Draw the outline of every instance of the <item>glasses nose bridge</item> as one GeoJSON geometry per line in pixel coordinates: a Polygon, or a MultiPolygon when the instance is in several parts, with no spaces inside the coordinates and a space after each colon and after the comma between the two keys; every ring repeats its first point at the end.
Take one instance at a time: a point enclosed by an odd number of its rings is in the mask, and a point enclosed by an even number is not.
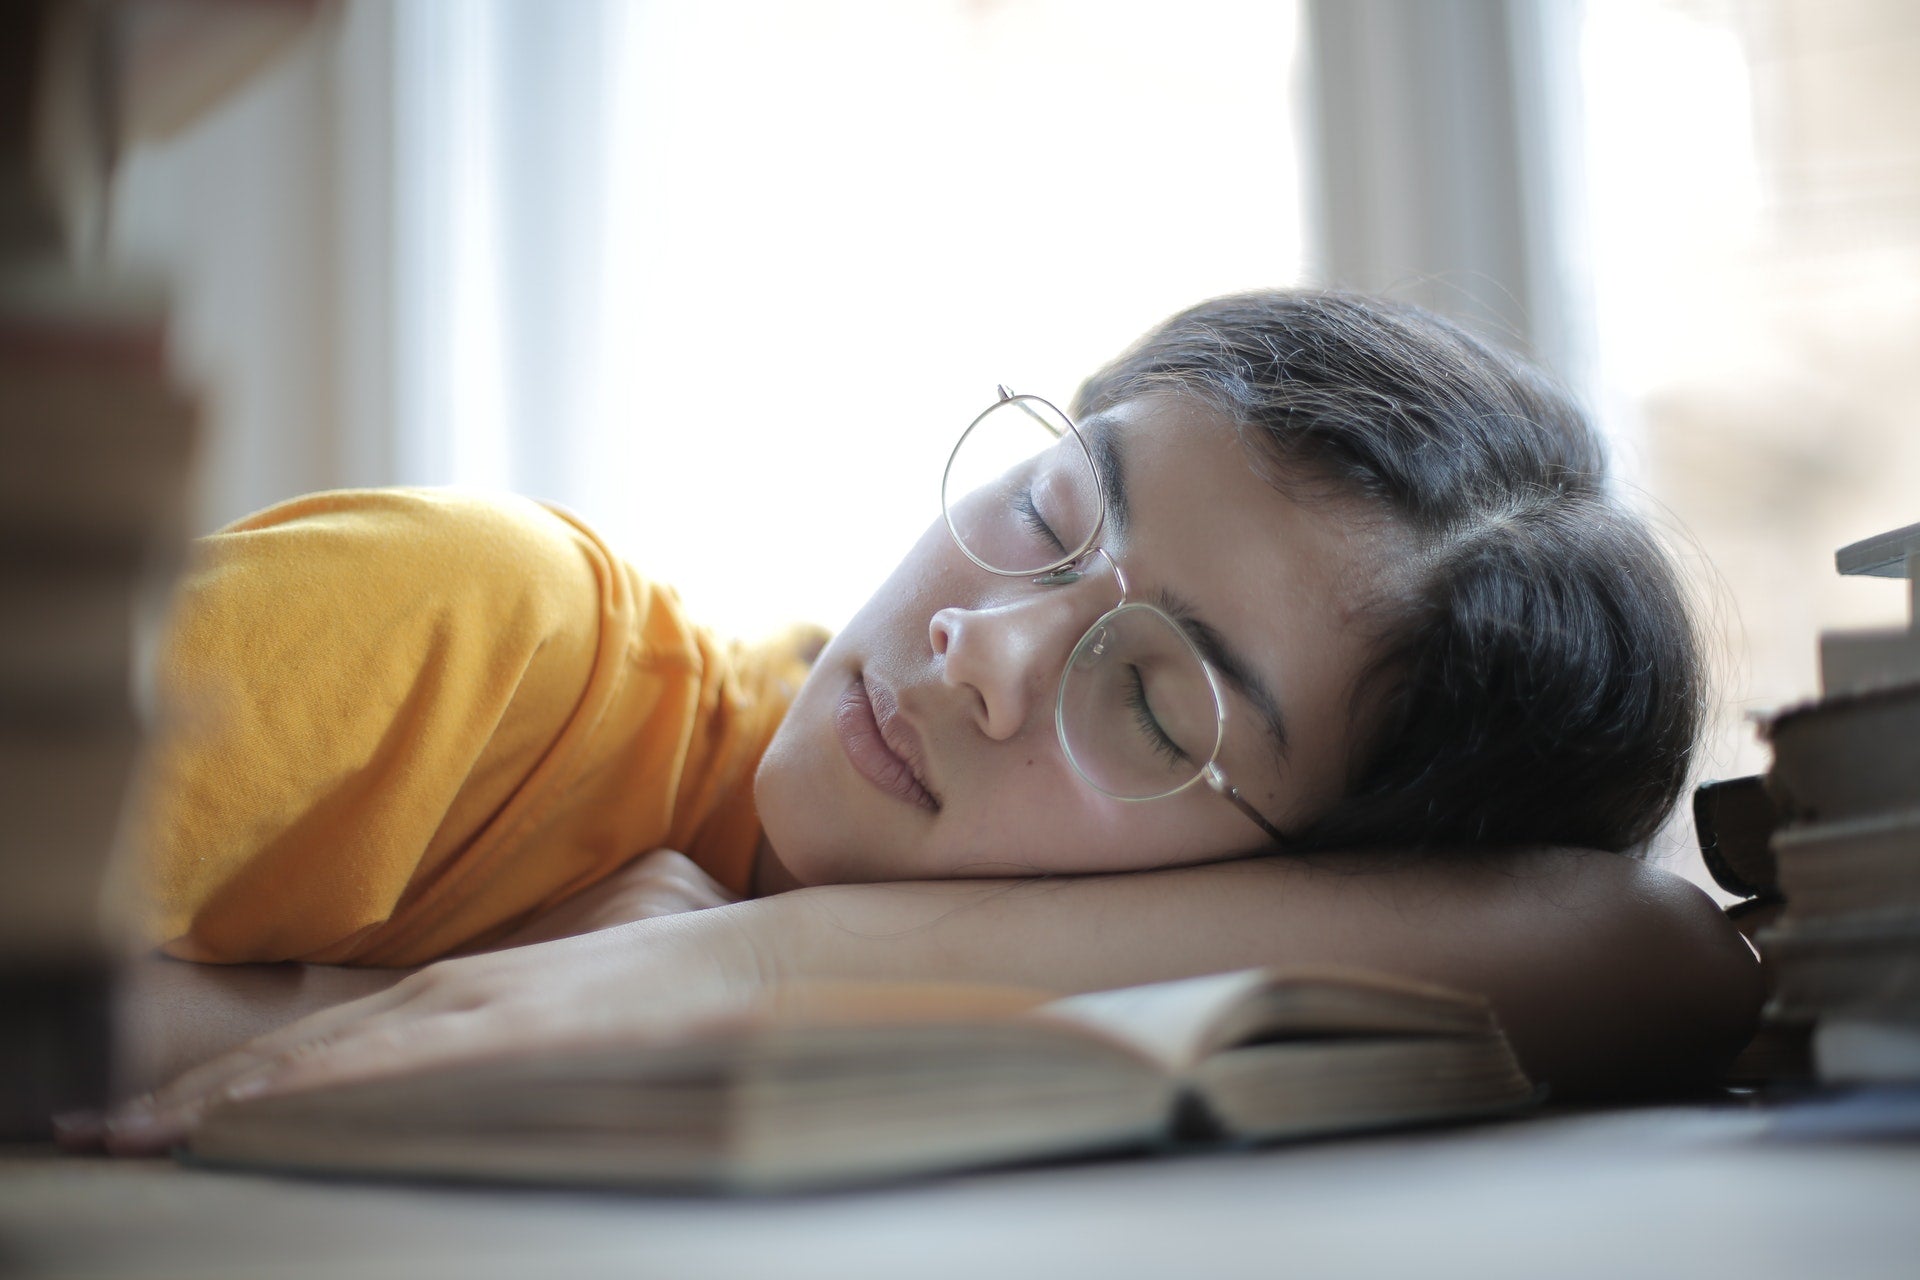
{"type": "Polygon", "coordinates": [[[1112,589],[1116,591],[1118,597],[1112,608],[1127,603],[1129,596],[1127,580],[1114,557],[1101,545],[1097,543],[1073,561],[1049,573],[1038,575],[1028,579],[1031,584],[1042,589],[1054,589],[1072,586],[1098,576],[1099,565],[1103,561],[1113,580],[1112,589]]]}
{"type": "Polygon", "coordinates": [[[1058,668],[1075,645],[1107,607],[1094,584],[1076,579],[1068,582],[1040,582],[1019,584],[1008,603],[1012,618],[1022,619],[1035,637],[1028,646],[1036,653],[1045,653],[1047,663],[1058,668]]]}
{"type": "Polygon", "coordinates": [[[1127,602],[1129,598],[1126,579],[1117,562],[1104,547],[1097,544],[1073,563],[1052,573],[1029,579],[1028,584],[1038,600],[1063,607],[1071,600],[1075,607],[1069,623],[1064,628],[1070,640],[1061,655],[1063,667],[1067,655],[1098,623],[1099,619],[1127,602]],[[1102,561],[1111,577],[1110,583],[1099,571],[1102,561]]]}

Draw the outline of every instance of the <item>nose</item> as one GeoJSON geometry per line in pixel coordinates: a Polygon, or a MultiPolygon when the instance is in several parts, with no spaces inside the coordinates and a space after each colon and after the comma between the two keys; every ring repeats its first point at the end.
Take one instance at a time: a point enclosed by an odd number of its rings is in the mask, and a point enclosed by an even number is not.
{"type": "Polygon", "coordinates": [[[1099,591],[1082,584],[1040,588],[1021,583],[1012,584],[1009,596],[973,607],[947,607],[934,612],[928,628],[931,650],[942,658],[943,683],[972,694],[974,723],[990,738],[1006,741],[1020,733],[1039,716],[1050,715],[1053,697],[1071,650],[1103,608],[1099,591]]]}

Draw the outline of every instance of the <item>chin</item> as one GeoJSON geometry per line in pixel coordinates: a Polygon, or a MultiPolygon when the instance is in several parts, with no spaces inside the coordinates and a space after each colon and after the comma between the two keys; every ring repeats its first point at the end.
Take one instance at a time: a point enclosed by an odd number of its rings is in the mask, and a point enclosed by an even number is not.
{"type": "Polygon", "coordinates": [[[786,742],[786,727],[782,724],[756,769],[753,789],[755,805],[764,837],[774,856],[790,877],[802,885],[820,883],[811,872],[807,852],[811,846],[802,822],[803,806],[793,803],[806,789],[792,775],[793,744],[786,742]]]}
{"type": "Polygon", "coordinates": [[[815,776],[822,761],[785,723],[770,744],[757,769],[754,782],[755,804],[766,840],[778,862],[800,887],[846,882],[844,834],[831,829],[831,817],[838,811],[828,779],[815,776]]]}

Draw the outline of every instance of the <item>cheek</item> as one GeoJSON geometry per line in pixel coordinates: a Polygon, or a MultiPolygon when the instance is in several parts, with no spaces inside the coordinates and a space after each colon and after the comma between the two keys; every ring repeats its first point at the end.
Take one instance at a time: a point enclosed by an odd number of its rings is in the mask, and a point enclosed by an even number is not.
{"type": "Polygon", "coordinates": [[[960,570],[972,567],[961,560],[942,523],[929,528],[830,643],[822,655],[822,662],[831,662],[843,655],[913,657],[927,645],[930,620],[937,609],[962,602],[958,597],[966,580],[960,570]]]}
{"type": "Polygon", "coordinates": [[[820,829],[815,809],[805,801],[809,792],[817,789],[810,774],[818,765],[818,750],[804,740],[804,703],[797,699],[763,756],[754,779],[754,799],[764,834],[789,873],[804,883],[817,883],[831,871],[823,862],[831,834],[820,829]]]}
{"type": "Polygon", "coordinates": [[[848,781],[838,766],[839,750],[831,720],[846,677],[844,667],[832,661],[831,652],[824,652],[776,731],[760,763],[754,781],[755,802],[766,837],[787,870],[804,884],[839,883],[856,877],[855,870],[868,854],[862,843],[866,836],[857,803],[859,791],[848,792],[848,781]]]}
{"type": "Polygon", "coordinates": [[[938,521],[928,526],[874,593],[874,602],[886,599],[897,601],[909,598],[926,590],[929,584],[942,580],[955,573],[963,566],[971,568],[954,545],[944,523],[938,521]]]}
{"type": "Polygon", "coordinates": [[[1133,804],[1104,797],[1085,786],[1061,760],[1054,770],[1037,761],[1031,768],[1019,768],[992,790],[992,802],[982,807],[965,827],[952,827],[948,864],[954,874],[1101,874],[1154,869],[1213,859],[1252,847],[1252,840],[1238,828],[1247,824],[1230,810],[1224,815],[1238,825],[1223,822],[1210,808],[1187,797],[1133,804]]]}

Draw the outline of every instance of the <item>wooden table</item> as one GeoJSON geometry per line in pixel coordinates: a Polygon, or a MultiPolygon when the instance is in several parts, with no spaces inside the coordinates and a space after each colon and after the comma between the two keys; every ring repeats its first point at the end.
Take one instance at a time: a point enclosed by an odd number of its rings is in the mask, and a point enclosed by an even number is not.
{"type": "Polygon", "coordinates": [[[61,1157],[45,1149],[0,1148],[0,1274],[72,1277],[496,1277],[985,1277],[1280,1276],[1509,1277],[1741,1277],[1920,1277],[1920,1092],[1779,1106],[1713,1105],[1550,1114],[1508,1123],[1246,1151],[1000,1171],[880,1190],[753,1200],[361,1184],[212,1172],[150,1162],[61,1157]]]}

